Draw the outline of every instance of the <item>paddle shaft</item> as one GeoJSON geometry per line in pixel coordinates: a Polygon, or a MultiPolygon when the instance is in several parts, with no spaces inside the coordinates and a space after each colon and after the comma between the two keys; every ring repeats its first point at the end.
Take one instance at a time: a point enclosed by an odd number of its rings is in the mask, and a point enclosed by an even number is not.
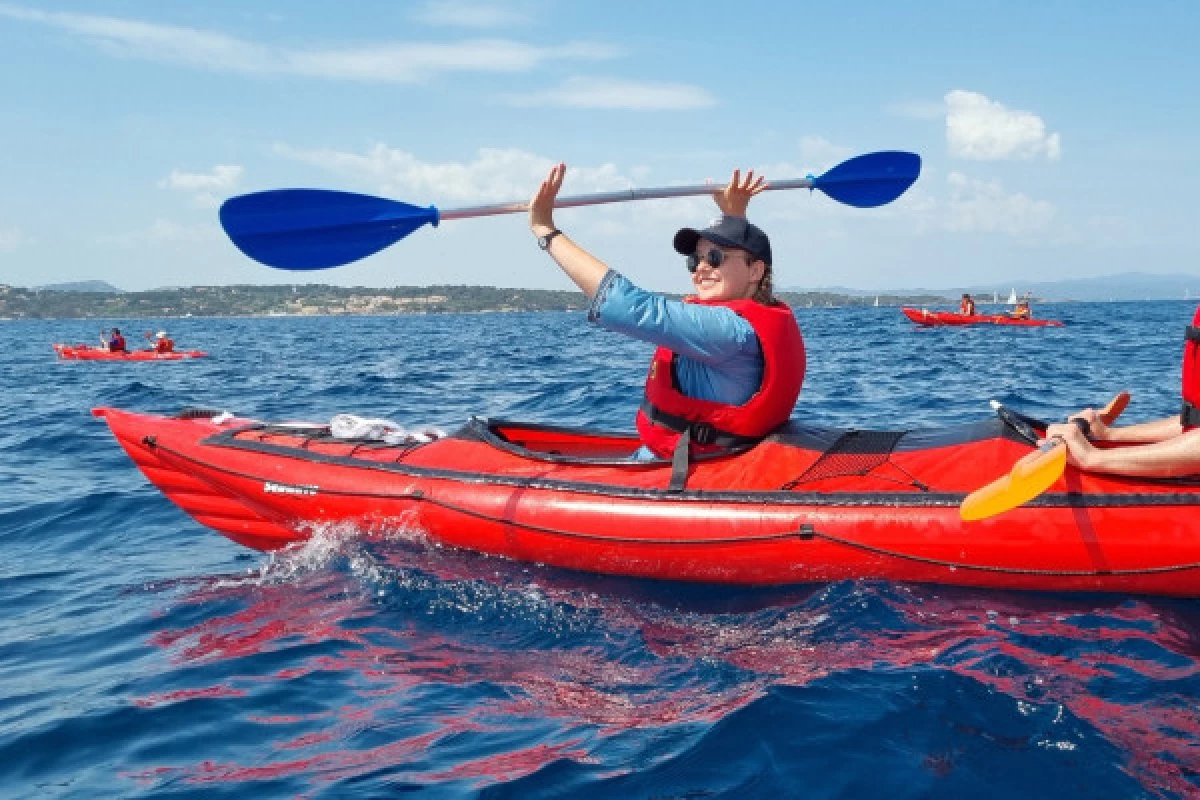
{"type": "MultiPolygon", "coordinates": [[[[716,184],[699,184],[686,186],[634,189],[557,198],[554,208],[568,208],[643,200],[712,195],[720,191],[722,187],[716,184]]],[[[438,211],[439,220],[449,220],[480,217],[527,212],[528,202],[523,201],[438,211]]],[[[806,178],[771,182],[763,190],[814,189],[813,178],[806,178]]]]}

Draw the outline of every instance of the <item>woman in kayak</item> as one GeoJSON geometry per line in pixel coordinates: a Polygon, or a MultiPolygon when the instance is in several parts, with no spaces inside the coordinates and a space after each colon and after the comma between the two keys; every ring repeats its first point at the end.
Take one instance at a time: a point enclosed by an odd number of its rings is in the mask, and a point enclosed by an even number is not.
{"type": "Polygon", "coordinates": [[[767,187],[764,177],[735,170],[729,184],[712,195],[723,215],[703,230],[684,228],[675,233],[674,250],[685,256],[695,295],[679,302],[641,289],[575,243],[555,226],[552,210],[567,168],[561,162],[551,170],[529,204],[529,224],[540,245],[589,298],[588,320],[606,328],[659,346],[651,363],[636,424],[643,446],[636,456],[674,459],[673,485],[684,476],[689,453],[707,453],[754,444],[789,419],[804,379],[805,357],[802,335],[789,307],[774,298],[772,288],[772,257],[768,236],[744,218],[750,199],[767,187]]]}
{"type": "MultiPolygon", "coordinates": [[[[109,334],[106,345],[110,352],[127,352],[126,341],[119,329],[114,327],[109,334]]],[[[101,340],[104,341],[104,336],[101,340]]]]}
{"type": "Polygon", "coordinates": [[[974,316],[976,312],[976,306],[974,301],[969,293],[964,293],[960,302],[960,314],[971,316],[974,316]]]}
{"type": "Polygon", "coordinates": [[[1069,462],[1083,470],[1140,477],[1171,477],[1200,474],[1200,308],[1197,308],[1192,324],[1185,329],[1185,345],[1182,369],[1182,408],[1180,414],[1153,421],[1118,428],[1106,425],[1095,409],[1086,409],[1070,418],[1086,420],[1090,433],[1086,436],[1075,423],[1048,425],[1047,437],[1061,437],[1067,445],[1069,462]],[[1109,449],[1097,448],[1088,440],[1134,443],[1123,447],[1109,449]]]}

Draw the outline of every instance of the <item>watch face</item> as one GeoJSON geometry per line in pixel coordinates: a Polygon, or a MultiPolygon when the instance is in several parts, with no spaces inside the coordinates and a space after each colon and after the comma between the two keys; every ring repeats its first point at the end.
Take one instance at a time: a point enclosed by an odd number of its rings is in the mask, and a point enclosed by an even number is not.
{"type": "Polygon", "coordinates": [[[537,241],[540,248],[544,250],[548,248],[550,240],[548,236],[540,236],[537,241]]]}

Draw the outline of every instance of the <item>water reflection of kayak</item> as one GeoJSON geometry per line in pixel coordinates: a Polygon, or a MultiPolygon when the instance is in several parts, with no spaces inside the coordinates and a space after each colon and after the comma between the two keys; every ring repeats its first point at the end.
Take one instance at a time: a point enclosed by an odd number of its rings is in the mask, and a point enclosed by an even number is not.
{"type": "Polygon", "coordinates": [[[987,324],[1035,327],[1060,327],[1064,325],[1060,321],[1037,319],[1022,319],[1003,314],[989,315],[976,314],[967,315],[954,312],[936,311],[904,307],[901,310],[908,319],[922,326],[945,326],[987,324]]]}
{"type": "Polygon", "coordinates": [[[791,424],[749,451],[695,462],[683,490],[670,490],[671,463],[628,460],[638,441],[631,435],[474,419],[456,433],[425,444],[332,439],[327,425],[273,425],[202,414],[171,418],[98,408],[124,448],[152,482],[198,521],[253,549],[275,550],[305,541],[320,524],[346,522],[367,533],[413,531],[434,542],[514,559],[606,574],[713,583],[772,585],[866,578],[1025,589],[1120,591],[1200,596],[1200,481],[1155,481],[1081,474],[1073,470],[1032,504],[984,521],[962,522],[957,509],[965,494],[1006,472],[1032,446],[1018,426],[999,418],[939,429],[906,432],[848,431],[791,424]]]}
{"type": "Polygon", "coordinates": [[[61,359],[70,360],[150,361],[174,361],[206,357],[207,352],[195,350],[159,353],[151,349],[111,352],[107,348],[83,345],[54,344],[53,348],[61,359]]]}

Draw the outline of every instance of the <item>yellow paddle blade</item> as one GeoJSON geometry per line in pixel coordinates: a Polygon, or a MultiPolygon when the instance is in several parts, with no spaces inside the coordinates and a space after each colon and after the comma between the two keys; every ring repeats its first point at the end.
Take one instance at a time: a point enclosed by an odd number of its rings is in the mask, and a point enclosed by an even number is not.
{"type": "Polygon", "coordinates": [[[1057,481],[1063,474],[1067,459],[1067,449],[1061,440],[1056,439],[1042,448],[1025,456],[1016,463],[1010,473],[973,492],[966,497],[960,507],[960,515],[963,520],[970,521],[985,519],[1015,508],[1037,497],[1057,481]]]}

